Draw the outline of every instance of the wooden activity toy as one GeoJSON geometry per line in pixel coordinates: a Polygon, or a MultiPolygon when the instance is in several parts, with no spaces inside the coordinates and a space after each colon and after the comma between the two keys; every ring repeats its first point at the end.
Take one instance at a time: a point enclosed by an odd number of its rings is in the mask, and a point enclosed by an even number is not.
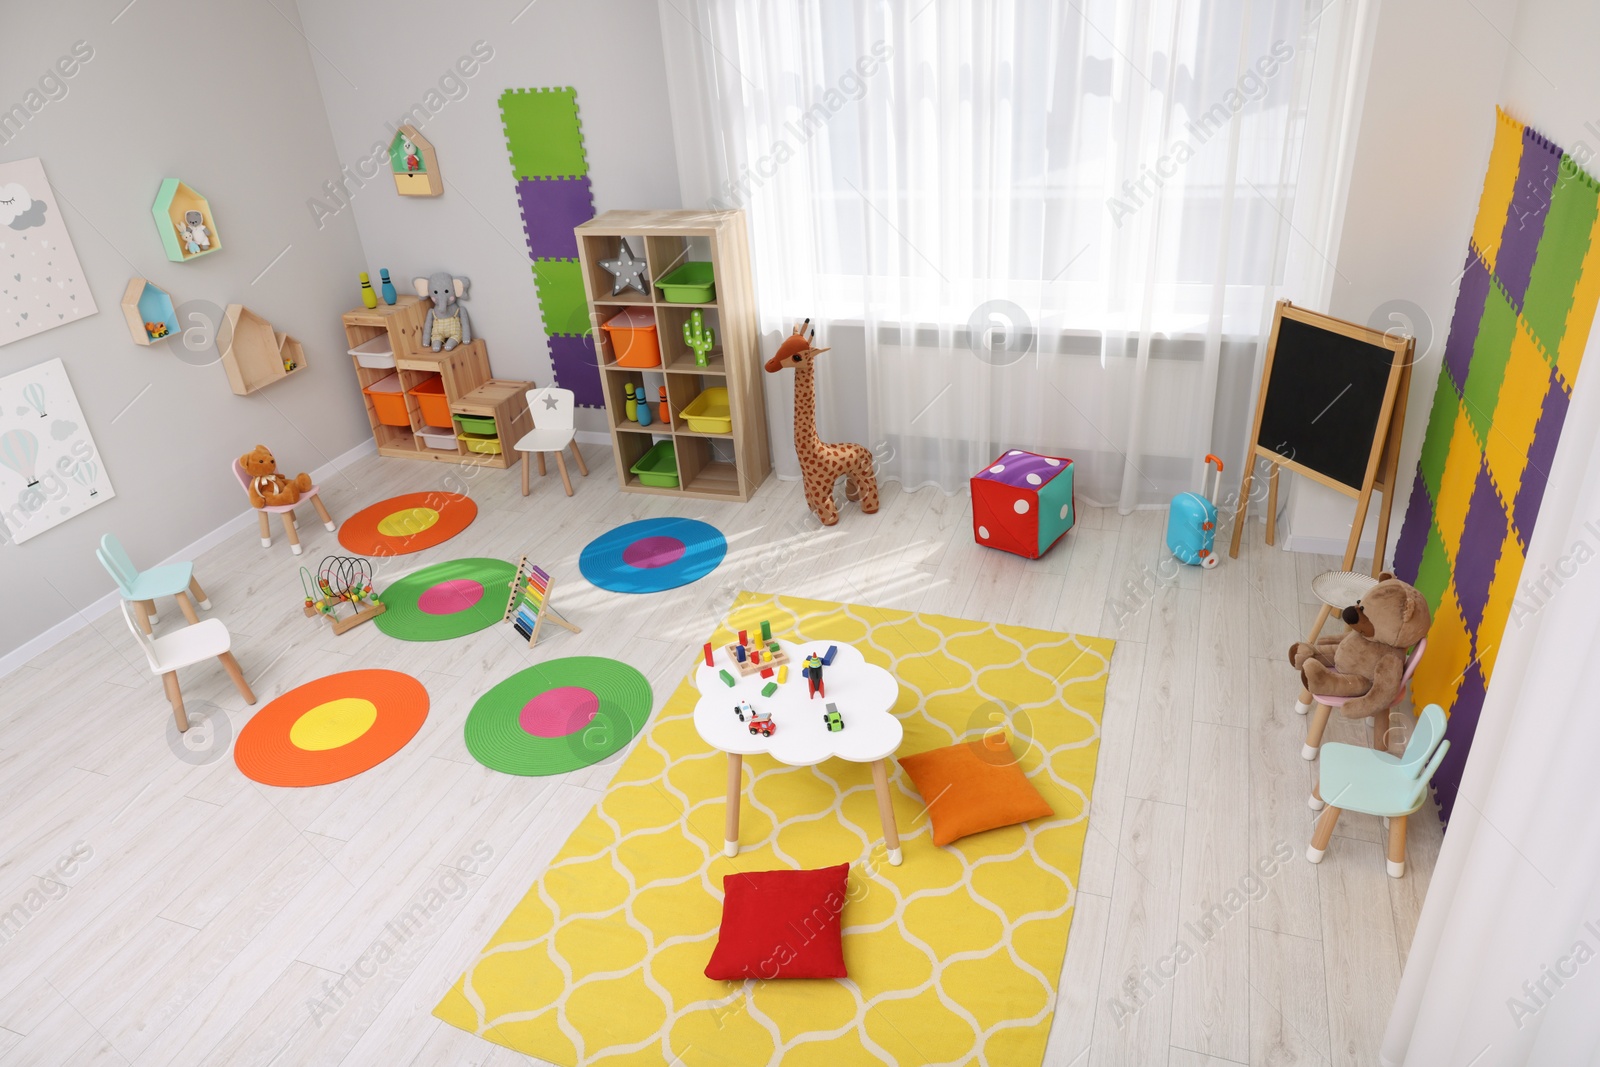
{"type": "Polygon", "coordinates": [[[553,580],[547,572],[531,563],[524,554],[520,559],[516,574],[510,584],[510,594],[504,616],[504,621],[510,621],[518,633],[525,638],[530,648],[535,645],[542,625],[546,618],[574,633],[580,633],[581,629],[564,618],[549,604],[553,580]]]}
{"type": "MultiPolygon", "coordinates": [[[[1242,476],[1229,554],[1237,559],[1247,513],[1256,458],[1270,462],[1265,543],[1275,544],[1279,469],[1283,467],[1357,500],[1342,566],[1347,571],[1354,566],[1373,491],[1382,492],[1372,570],[1375,578],[1383,569],[1415,341],[1409,336],[1387,333],[1278,301],[1269,338],[1250,441],[1250,453],[1242,476]]],[[[1332,609],[1323,607],[1307,641],[1314,644],[1332,609]]]]}
{"type": "Polygon", "coordinates": [[[823,525],[830,526],[838,522],[838,511],[833,499],[834,485],[840,477],[845,478],[845,499],[859,502],[863,513],[870,514],[878,512],[879,501],[873,457],[865,446],[852,443],[825,443],[819,437],[815,422],[815,399],[814,358],[830,349],[814,347],[815,330],[809,328],[809,318],[797,326],[764,366],[767,373],[776,373],[786,367],[794,369],[794,444],[802,472],[807,503],[823,525]]]}
{"type": "MultiPolygon", "coordinates": [[[[751,643],[748,631],[740,630],[737,635],[738,640],[725,646],[729,661],[742,678],[756,675],[771,678],[774,669],[783,669],[789,661],[788,653],[779,646],[775,652],[772,647],[775,643],[769,644],[764,653],[761,647],[751,643]]],[[[770,634],[770,627],[763,621],[763,626],[770,634]]],[[[713,665],[708,658],[708,666],[713,665]]]]}
{"type": "Polygon", "coordinates": [[[303,611],[307,617],[323,616],[329,621],[335,635],[339,635],[384,613],[388,608],[375,594],[372,586],[373,572],[370,563],[362,557],[331,555],[323,559],[314,578],[304,566],[299,569],[305,597],[303,611]],[[341,618],[338,611],[340,604],[349,604],[354,609],[351,615],[341,618]]]}

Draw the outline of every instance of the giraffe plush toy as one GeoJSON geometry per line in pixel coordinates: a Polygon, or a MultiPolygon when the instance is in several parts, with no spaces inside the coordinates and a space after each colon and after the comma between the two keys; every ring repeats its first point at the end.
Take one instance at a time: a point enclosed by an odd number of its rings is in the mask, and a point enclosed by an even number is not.
{"type": "Polygon", "coordinates": [[[821,442],[815,423],[814,357],[829,349],[813,347],[814,329],[808,333],[809,319],[796,327],[765,366],[767,372],[774,373],[791,366],[795,372],[794,433],[795,448],[802,472],[807,503],[825,527],[837,524],[838,512],[833,497],[833,489],[838,477],[844,476],[846,499],[859,501],[863,513],[872,514],[878,511],[879,501],[872,455],[864,446],[851,443],[833,444],[821,442]]]}

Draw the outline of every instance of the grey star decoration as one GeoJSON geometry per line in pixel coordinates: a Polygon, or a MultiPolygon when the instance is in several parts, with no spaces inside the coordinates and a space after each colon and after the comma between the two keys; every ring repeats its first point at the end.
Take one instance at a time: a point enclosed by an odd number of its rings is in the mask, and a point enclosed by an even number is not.
{"type": "Polygon", "coordinates": [[[547,396],[542,399],[546,410],[556,410],[559,405],[557,399],[552,396],[547,396]]]}
{"type": "Polygon", "coordinates": [[[617,295],[630,288],[648,296],[648,281],[645,275],[646,260],[634,256],[625,239],[620,244],[619,255],[615,258],[600,260],[601,267],[614,276],[612,295],[617,295]]]}

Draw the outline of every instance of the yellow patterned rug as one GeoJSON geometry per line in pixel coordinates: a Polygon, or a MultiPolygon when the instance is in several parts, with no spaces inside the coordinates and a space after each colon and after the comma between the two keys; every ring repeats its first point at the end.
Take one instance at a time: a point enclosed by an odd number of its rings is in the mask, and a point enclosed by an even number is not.
{"type": "Polygon", "coordinates": [[[697,696],[688,675],[628,755],[602,799],[434,1012],[444,1022],[557,1064],[826,1065],[968,1062],[1007,1067],[1042,1062],[1064,957],[1087,824],[1113,640],[797,598],[741,593],[714,645],[769,618],[776,634],[851,643],[900,681],[905,755],[1007,729],[1025,770],[1056,816],[934,847],[921,798],[891,760],[891,786],[904,849],[903,866],[887,865],[869,767],[835,759],[811,768],[789,768],[763,756],[747,757],[740,855],[722,856],[727,758],[704,745],[691,724],[697,696]],[[851,861],[849,900],[842,915],[848,980],[717,982],[702,975],[718,934],[723,876],[734,871],[818,867],[851,861]]]}

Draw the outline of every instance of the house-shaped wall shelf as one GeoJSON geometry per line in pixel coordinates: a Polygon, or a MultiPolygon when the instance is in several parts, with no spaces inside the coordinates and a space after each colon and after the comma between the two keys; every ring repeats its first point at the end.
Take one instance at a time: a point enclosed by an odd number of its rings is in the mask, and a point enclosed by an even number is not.
{"type": "Polygon", "coordinates": [[[130,279],[121,301],[121,307],[133,340],[137,345],[147,346],[158,340],[164,340],[178,333],[179,327],[173,300],[167,292],[143,278],[136,276],[130,279]]]}
{"type": "Polygon", "coordinates": [[[398,194],[409,196],[438,196],[444,191],[436,154],[432,145],[411,125],[402,125],[397,129],[389,147],[390,163],[398,194]]]}
{"type": "Polygon", "coordinates": [[[242,305],[233,304],[228,306],[218,342],[221,359],[233,392],[238,395],[247,395],[305,369],[306,363],[303,347],[297,339],[275,330],[268,321],[242,305]]]}
{"type": "Polygon", "coordinates": [[[151,209],[168,260],[185,262],[220,249],[220,239],[209,204],[203,196],[176,178],[165,178],[151,209]]]}

